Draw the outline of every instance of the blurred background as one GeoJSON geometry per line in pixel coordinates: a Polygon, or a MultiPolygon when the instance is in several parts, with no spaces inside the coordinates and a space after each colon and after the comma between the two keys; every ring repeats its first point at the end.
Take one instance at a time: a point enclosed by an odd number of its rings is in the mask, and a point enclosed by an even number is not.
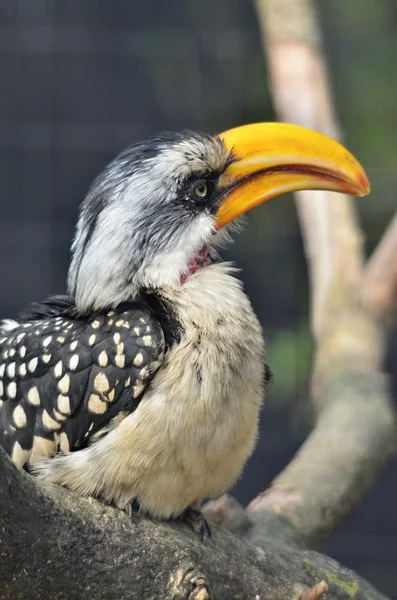
{"type": "MultiPolygon", "coordinates": [[[[214,133],[247,122],[274,119],[253,0],[112,0],[0,0],[0,271],[1,275],[0,316],[13,318],[27,303],[64,290],[71,242],[79,205],[93,177],[124,147],[160,130],[190,128],[214,133]]],[[[275,377],[263,413],[260,439],[255,453],[233,493],[245,504],[267,485],[295,453],[311,428],[312,418],[308,394],[313,342],[308,329],[309,295],[306,265],[293,200],[287,196],[266,203],[248,216],[249,225],[224,256],[238,262],[247,291],[262,322],[268,341],[268,360],[275,377]]],[[[366,237],[368,254],[373,249],[396,208],[397,166],[396,132],[397,128],[397,3],[393,0],[318,0],[336,105],[345,134],[345,143],[365,166],[372,184],[373,195],[356,203],[366,237]]],[[[360,507],[325,549],[331,556],[357,571],[390,596],[397,599],[397,462],[389,466],[360,507]]],[[[397,371],[397,337],[391,339],[387,368],[393,376],[397,371]]]]}

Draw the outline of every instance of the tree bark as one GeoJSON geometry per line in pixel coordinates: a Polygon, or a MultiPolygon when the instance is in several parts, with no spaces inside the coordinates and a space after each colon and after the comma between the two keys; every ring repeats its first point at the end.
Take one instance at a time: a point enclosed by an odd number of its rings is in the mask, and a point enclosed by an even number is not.
{"type": "Polygon", "coordinates": [[[93,499],[83,498],[55,485],[36,481],[14,466],[4,452],[0,449],[0,467],[2,474],[0,485],[0,600],[35,600],[47,598],[54,600],[153,600],[270,600],[299,599],[306,593],[317,594],[305,598],[316,598],[323,587],[312,589],[322,581],[327,581],[330,597],[336,600],[354,597],[358,600],[380,600],[384,597],[356,575],[325,556],[305,549],[299,537],[283,519],[271,513],[256,516],[257,523],[248,525],[244,539],[214,526],[212,539],[205,544],[183,523],[160,523],[136,515],[131,522],[122,511],[108,507],[93,499]]]}

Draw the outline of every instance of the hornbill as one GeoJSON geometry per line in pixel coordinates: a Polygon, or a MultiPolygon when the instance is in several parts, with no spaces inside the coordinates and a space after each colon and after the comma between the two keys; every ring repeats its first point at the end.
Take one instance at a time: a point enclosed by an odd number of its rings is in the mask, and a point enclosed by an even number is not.
{"type": "Polygon", "coordinates": [[[369,183],[361,166],[343,146],[317,132],[289,124],[265,123],[240,126],[215,137],[189,131],[163,134],[127,148],[108,165],[91,186],[81,208],[72,250],[67,296],[55,296],[26,310],[17,321],[3,320],[0,327],[0,443],[16,464],[41,478],[122,507],[134,507],[155,518],[183,518],[204,536],[210,532],[198,509],[204,498],[218,496],[234,483],[255,446],[261,404],[268,371],[264,363],[264,345],[261,327],[231,265],[220,261],[216,249],[229,238],[231,225],[241,214],[272,197],[299,189],[326,189],[360,196],[369,193],[369,183]]]}

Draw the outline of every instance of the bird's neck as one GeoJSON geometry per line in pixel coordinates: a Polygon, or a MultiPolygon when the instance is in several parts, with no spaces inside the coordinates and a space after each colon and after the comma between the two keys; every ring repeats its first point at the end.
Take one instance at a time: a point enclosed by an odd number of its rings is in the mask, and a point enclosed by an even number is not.
{"type": "Polygon", "coordinates": [[[68,290],[80,312],[98,311],[114,308],[123,302],[132,302],[145,290],[155,291],[159,289],[174,289],[176,293],[182,287],[194,276],[210,266],[217,257],[215,250],[205,244],[201,249],[190,255],[184,253],[172,255],[165,260],[148,262],[131,261],[128,254],[124,255],[116,245],[112,251],[108,243],[106,255],[100,255],[101,248],[96,248],[96,254],[89,248],[79,264],[75,254],[69,271],[68,290]]]}
{"type": "Polygon", "coordinates": [[[201,268],[191,275],[178,287],[164,286],[156,292],[174,307],[178,320],[184,323],[197,321],[203,327],[215,328],[218,321],[228,319],[233,319],[243,311],[252,310],[248,299],[243,291],[241,281],[232,275],[235,270],[229,263],[217,263],[201,268]]]}

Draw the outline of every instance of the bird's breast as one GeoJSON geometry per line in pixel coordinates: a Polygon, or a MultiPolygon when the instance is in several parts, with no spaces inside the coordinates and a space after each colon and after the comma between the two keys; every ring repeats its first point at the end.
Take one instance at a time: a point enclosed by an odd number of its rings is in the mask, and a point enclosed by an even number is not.
{"type": "Polygon", "coordinates": [[[154,488],[146,487],[141,500],[153,512],[164,510],[165,498],[169,497],[168,505],[176,515],[181,506],[201,502],[203,498],[219,495],[233,484],[251,453],[257,436],[258,417],[263,395],[264,346],[261,328],[239,281],[235,279],[220,264],[204,269],[183,286],[172,302],[183,329],[181,341],[169,351],[146,396],[129,424],[127,419],[123,424],[126,432],[131,425],[131,443],[137,444],[136,432],[141,438],[141,457],[145,456],[145,470],[154,467],[157,495],[154,488]],[[157,461],[147,458],[157,455],[157,461]]]}

